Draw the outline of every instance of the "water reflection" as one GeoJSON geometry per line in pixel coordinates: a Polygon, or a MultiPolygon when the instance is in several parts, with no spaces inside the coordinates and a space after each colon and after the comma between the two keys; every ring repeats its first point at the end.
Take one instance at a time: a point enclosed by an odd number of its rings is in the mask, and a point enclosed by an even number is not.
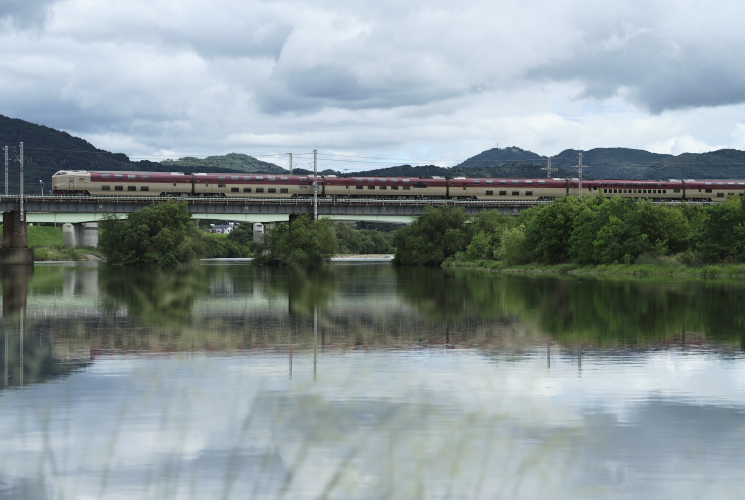
{"type": "Polygon", "coordinates": [[[14,460],[3,462],[0,495],[65,498],[560,498],[740,498],[745,492],[741,477],[745,439],[742,351],[743,289],[739,284],[676,280],[630,280],[512,276],[433,269],[401,270],[385,265],[337,265],[321,273],[209,263],[190,273],[135,273],[114,268],[40,267],[31,279],[23,327],[8,316],[3,333],[10,385],[23,374],[25,389],[0,392],[0,449],[14,460]],[[33,373],[58,373],[89,353],[86,367],[52,383],[29,385],[33,373]]]}

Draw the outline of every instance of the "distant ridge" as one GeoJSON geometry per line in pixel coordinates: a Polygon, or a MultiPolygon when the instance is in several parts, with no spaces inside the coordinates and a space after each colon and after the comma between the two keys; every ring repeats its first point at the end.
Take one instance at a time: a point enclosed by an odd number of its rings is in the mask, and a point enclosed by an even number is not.
{"type": "MultiPolygon", "coordinates": [[[[38,193],[41,188],[39,181],[43,181],[49,190],[52,173],[60,169],[81,170],[158,171],[258,173],[287,173],[286,169],[244,154],[236,153],[204,158],[186,157],[158,162],[144,160],[132,162],[126,154],[109,152],[97,148],[85,140],[52,128],[0,115],[0,146],[9,145],[11,161],[18,157],[18,144],[24,141],[25,177],[26,193],[38,193]]],[[[646,179],[745,179],[745,151],[726,149],[701,154],[687,153],[676,156],[626,148],[596,148],[582,152],[587,178],[646,179]]],[[[488,149],[451,168],[429,165],[419,166],[405,165],[345,174],[351,176],[420,177],[444,176],[538,178],[546,176],[546,157],[518,147],[488,149]]],[[[560,168],[553,177],[576,177],[577,173],[571,167],[578,164],[580,150],[567,149],[552,157],[552,166],[560,168]]],[[[18,164],[16,160],[10,174],[9,191],[18,191],[18,164]]],[[[324,170],[320,173],[342,175],[339,171],[324,170]]],[[[295,169],[296,173],[311,173],[307,170],[295,169]]]]}

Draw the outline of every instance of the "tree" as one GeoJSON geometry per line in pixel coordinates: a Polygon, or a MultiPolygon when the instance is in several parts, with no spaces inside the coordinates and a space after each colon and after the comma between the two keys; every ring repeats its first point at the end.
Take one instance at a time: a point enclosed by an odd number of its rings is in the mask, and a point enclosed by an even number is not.
{"type": "Polygon", "coordinates": [[[137,266],[153,265],[165,267],[171,267],[178,264],[193,262],[203,254],[203,244],[201,236],[196,226],[191,220],[188,204],[184,201],[171,200],[166,202],[152,205],[129,215],[125,222],[114,218],[106,218],[101,223],[102,232],[99,241],[99,246],[109,263],[137,266]]]}
{"type": "Polygon", "coordinates": [[[468,229],[464,226],[468,219],[464,209],[443,205],[438,207],[428,206],[424,215],[420,216],[410,225],[398,230],[394,235],[394,244],[396,252],[393,262],[397,265],[428,265],[433,266],[440,265],[446,259],[466,249],[470,239],[468,229]]]}
{"type": "Polygon", "coordinates": [[[569,260],[569,242],[575,218],[586,206],[601,203],[603,199],[593,199],[587,201],[574,197],[564,197],[557,200],[552,205],[532,208],[522,217],[526,224],[526,239],[527,245],[531,250],[532,257],[539,262],[550,264],[565,262],[569,260]]]}
{"type": "Polygon", "coordinates": [[[314,222],[309,215],[304,215],[289,224],[285,223],[280,224],[268,233],[255,247],[254,255],[256,264],[285,265],[295,265],[303,267],[319,267],[328,262],[331,256],[338,252],[338,244],[331,220],[325,219],[320,219],[314,222]]]}

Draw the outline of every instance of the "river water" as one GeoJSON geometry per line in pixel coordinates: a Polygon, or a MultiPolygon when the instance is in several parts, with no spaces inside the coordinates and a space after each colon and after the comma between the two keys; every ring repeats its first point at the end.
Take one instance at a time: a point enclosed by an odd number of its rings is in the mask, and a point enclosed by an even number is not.
{"type": "Polygon", "coordinates": [[[745,498],[745,286],[740,282],[666,279],[519,276],[436,269],[396,269],[387,264],[337,263],[320,272],[261,268],[238,262],[206,262],[193,269],[176,272],[137,272],[92,264],[41,264],[3,269],[3,315],[0,350],[0,499],[242,499],[246,498],[543,499],[745,498]]]}

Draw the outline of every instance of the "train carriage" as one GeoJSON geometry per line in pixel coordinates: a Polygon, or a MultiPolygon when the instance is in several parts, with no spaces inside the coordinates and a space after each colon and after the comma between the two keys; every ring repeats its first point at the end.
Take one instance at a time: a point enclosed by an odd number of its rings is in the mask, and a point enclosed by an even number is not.
{"type": "Polygon", "coordinates": [[[449,196],[454,199],[469,200],[503,200],[507,201],[522,200],[536,201],[541,200],[551,200],[567,195],[567,181],[563,179],[509,179],[487,178],[473,178],[457,177],[449,181],[449,196]]]}
{"type": "Polygon", "coordinates": [[[100,196],[182,196],[190,195],[192,191],[191,175],[175,172],[168,173],[158,172],[82,171],[59,171],[52,176],[52,194],[84,194],[100,196]]]}
{"type": "Polygon", "coordinates": [[[731,180],[709,180],[703,181],[689,180],[685,180],[685,198],[694,201],[707,201],[720,202],[725,200],[730,196],[741,195],[745,195],[745,181],[731,180]]]}
{"type": "Polygon", "coordinates": [[[286,198],[312,195],[312,178],[305,176],[294,176],[270,174],[250,175],[222,174],[214,174],[198,173],[193,175],[193,191],[196,196],[247,197],[268,198],[286,198]]]}
{"type": "Polygon", "coordinates": [[[324,195],[336,198],[374,198],[378,199],[395,198],[445,198],[447,194],[447,180],[443,178],[418,178],[394,177],[390,178],[384,177],[358,177],[340,178],[326,175],[324,195]]]}
{"type": "Polygon", "coordinates": [[[602,194],[605,197],[619,196],[637,199],[647,199],[655,201],[661,201],[682,200],[684,196],[684,192],[685,188],[683,182],[678,180],[657,181],[637,180],[597,180],[583,182],[583,191],[588,192],[592,195],[602,194]]]}

